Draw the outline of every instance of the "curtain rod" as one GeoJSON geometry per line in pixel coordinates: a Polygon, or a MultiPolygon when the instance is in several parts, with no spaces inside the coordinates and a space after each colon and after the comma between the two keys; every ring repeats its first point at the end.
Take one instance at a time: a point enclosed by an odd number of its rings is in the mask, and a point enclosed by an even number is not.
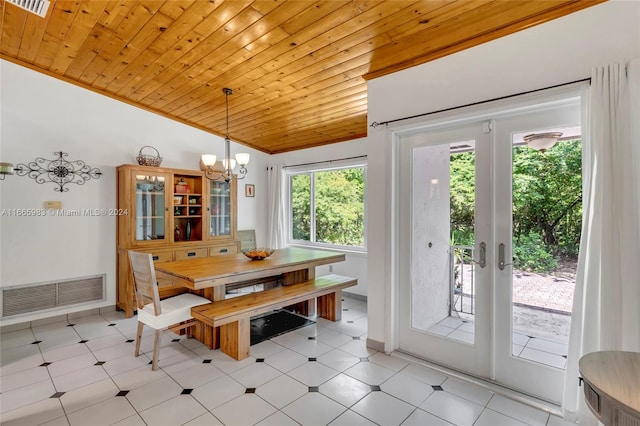
{"type": "MultiPolygon", "coordinates": [[[[314,162],[304,163],[291,165],[287,165],[283,166],[283,170],[290,167],[294,167],[311,165],[327,163],[331,163],[340,161],[356,159],[367,158],[367,155],[362,155],[360,156],[355,156],[337,159],[314,162]]],[[[271,167],[267,167],[268,170],[271,167]]]]}
{"type": "Polygon", "coordinates": [[[434,111],[401,118],[380,122],[375,122],[371,123],[370,127],[375,128],[382,125],[387,125],[391,123],[435,114],[478,105],[491,102],[507,99],[514,97],[525,95],[541,91],[583,82],[590,82],[592,78],[585,78],[569,82],[523,92],[485,100],[467,104],[434,111]]]}

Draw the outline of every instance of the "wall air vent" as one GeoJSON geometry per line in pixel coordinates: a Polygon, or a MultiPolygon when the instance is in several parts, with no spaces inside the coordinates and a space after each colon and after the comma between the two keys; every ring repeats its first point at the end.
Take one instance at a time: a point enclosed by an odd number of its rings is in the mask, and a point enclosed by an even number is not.
{"type": "Polygon", "coordinates": [[[41,17],[46,17],[47,12],[50,5],[50,1],[46,0],[7,0],[8,2],[28,11],[37,15],[41,17]]]}
{"type": "Polygon", "coordinates": [[[55,282],[31,284],[2,288],[2,318],[11,317],[17,315],[40,312],[85,303],[105,300],[105,275],[100,275],[55,282]]]}

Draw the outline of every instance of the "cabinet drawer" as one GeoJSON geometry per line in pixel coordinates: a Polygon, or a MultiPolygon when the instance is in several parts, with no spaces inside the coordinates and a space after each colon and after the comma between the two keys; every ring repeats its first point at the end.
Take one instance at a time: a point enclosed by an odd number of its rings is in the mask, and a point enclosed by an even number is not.
{"type": "Polygon", "coordinates": [[[193,249],[175,250],[175,261],[180,260],[196,258],[207,257],[208,253],[206,248],[196,248],[198,249],[193,249]]]}
{"type": "Polygon", "coordinates": [[[230,245],[222,246],[209,247],[209,256],[213,256],[229,254],[238,254],[237,245],[233,244],[230,245]]]}
{"type": "Polygon", "coordinates": [[[169,262],[173,260],[173,252],[169,251],[170,252],[163,252],[151,253],[154,263],[165,262],[169,262]]]}

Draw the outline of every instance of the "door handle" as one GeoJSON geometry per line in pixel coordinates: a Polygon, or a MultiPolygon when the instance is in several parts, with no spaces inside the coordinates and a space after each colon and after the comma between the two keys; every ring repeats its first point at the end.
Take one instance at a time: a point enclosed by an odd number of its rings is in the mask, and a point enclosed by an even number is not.
{"type": "Polygon", "coordinates": [[[498,249],[498,266],[501,271],[505,269],[506,266],[512,265],[512,263],[505,263],[505,245],[504,243],[500,243],[498,249]]]}
{"type": "Polygon", "coordinates": [[[486,243],[481,241],[480,246],[480,256],[478,261],[471,259],[472,262],[478,264],[481,268],[485,268],[486,266],[486,243]]]}

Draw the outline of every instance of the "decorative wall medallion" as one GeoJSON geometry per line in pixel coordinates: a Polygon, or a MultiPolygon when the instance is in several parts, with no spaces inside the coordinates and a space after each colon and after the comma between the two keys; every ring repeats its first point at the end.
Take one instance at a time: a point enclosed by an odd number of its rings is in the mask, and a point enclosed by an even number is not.
{"type": "Polygon", "coordinates": [[[83,160],[69,161],[65,160],[68,154],[60,151],[54,153],[58,157],[52,160],[37,157],[35,161],[31,162],[27,165],[23,164],[18,164],[15,168],[16,173],[20,176],[27,176],[33,179],[39,184],[43,184],[48,182],[52,182],[60,186],[53,189],[58,192],[66,192],[70,189],[64,186],[71,183],[82,185],[87,181],[91,179],[98,179],[102,173],[98,168],[90,168],[83,160]]]}

